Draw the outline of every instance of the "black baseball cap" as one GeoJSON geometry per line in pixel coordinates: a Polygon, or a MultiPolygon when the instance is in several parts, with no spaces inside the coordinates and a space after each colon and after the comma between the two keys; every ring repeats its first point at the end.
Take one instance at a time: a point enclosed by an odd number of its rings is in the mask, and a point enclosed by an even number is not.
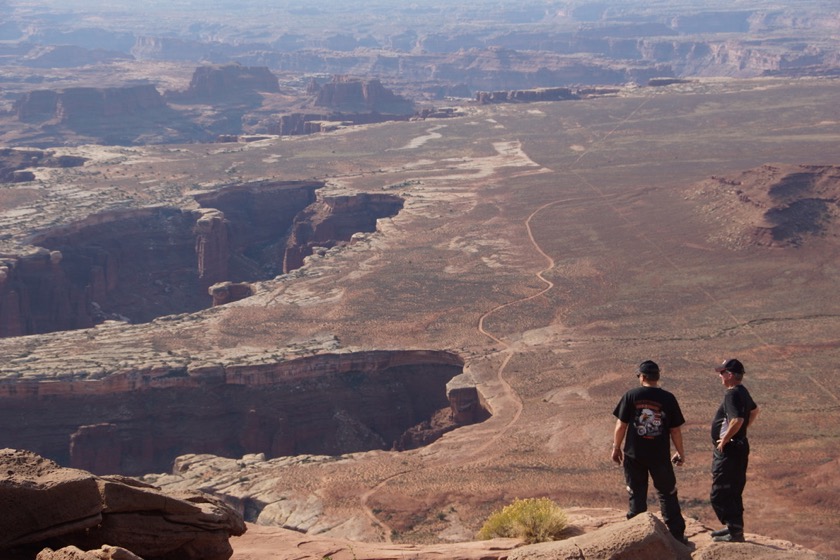
{"type": "Polygon", "coordinates": [[[743,364],[739,360],[735,359],[729,359],[724,361],[721,365],[715,368],[715,372],[721,373],[725,371],[738,375],[743,375],[745,372],[743,364]]]}
{"type": "Polygon", "coordinates": [[[660,370],[659,365],[650,360],[642,361],[637,370],[637,374],[652,375],[660,375],[660,370]]]}

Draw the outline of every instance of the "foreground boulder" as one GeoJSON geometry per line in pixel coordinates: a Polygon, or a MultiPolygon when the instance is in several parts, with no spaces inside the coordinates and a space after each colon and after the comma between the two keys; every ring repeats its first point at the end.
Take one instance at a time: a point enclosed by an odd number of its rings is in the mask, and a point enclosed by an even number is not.
{"type": "Polygon", "coordinates": [[[144,560],[124,548],[118,547],[112,547],[108,545],[103,545],[100,549],[88,551],[84,551],[74,546],[64,547],[57,551],[49,548],[43,549],[37,556],[35,560],[144,560]]]}
{"type": "Polygon", "coordinates": [[[59,548],[73,545],[82,550],[100,549],[105,545],[123,548],[147,560],[227,560],[233,554],[228,538],[245,533],[245,526],[241,516],[218,499],[196,492],[164,493],[153,487],[128,478],[114,476],[98,477],[81,470],[62,468],[53,462],[27,451],[0,449],[0,503],[5,504],[0,513],[0,557],[35,558],[30,552],[45,547],[59,548]]]}
{"type": "Polygon", "coordinates": [[[507,560],[593,560],[598,559],[631,560],[660,559],[689,560],[692,556],[689,548],[678,542],[671,536],[663,522],[650,513],[644,513],[624,522],[607,526],[597,531],[560,541],[531,545],[511,552],[507,560]]]}

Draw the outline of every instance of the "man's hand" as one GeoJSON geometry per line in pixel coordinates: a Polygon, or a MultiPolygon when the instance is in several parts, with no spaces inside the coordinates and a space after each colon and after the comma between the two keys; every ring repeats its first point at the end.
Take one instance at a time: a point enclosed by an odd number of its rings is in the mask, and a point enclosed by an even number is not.
{"type": "Polygon", "coordinates": [[[617,463],[619,465],[623,465],[623,453],[620,447],[613,446],[612,453],[611,457],[613,462],[617,463]]]}
{"type": "Polygon", "coordinates": [[[677,452],[672,456],[671,460],[674,465],[678,466],[682,466],[684,463],[684,458],[681,454],[677,452]]]}

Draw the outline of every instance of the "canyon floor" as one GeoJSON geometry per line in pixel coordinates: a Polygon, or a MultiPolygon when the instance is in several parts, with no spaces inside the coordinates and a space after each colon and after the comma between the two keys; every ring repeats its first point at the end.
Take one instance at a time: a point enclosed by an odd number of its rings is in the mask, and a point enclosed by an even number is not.
{"type": "Polygon", "coordinates": [[[828,79],[703,80],[660,88],[629,88],[612,97],[565,102],[464,107],[466,117],[374,125],[300,138],[272,138],[246,144],[62,148],[58,152],[91,158],[83,168],[41,170],[35,182],[3,186],[3,228],[38,230],[68,223],[73,213],[111,207],[116,197],[132,205],[175,204],[221,184],[268,177],[289,180],[325,179],[325,193],[388,192],[404,197],[404,209],[350,246],[308,259],[301,270],[258,283],[255,296],[207,311],[163,318],[141,325],[110,323],[91,329],[0,340],[1,372],[6,378],[59,379],[81,370],[105,372],[151,364],[259,363],[327,352],[416,349],[453,351],[465,360],[465,375],[475,383],[493,415],[485,422],[456,429],[427,447],[407,452],[375,451],[344,456],[262,465],[259,477],[238,477],[236,491],[245,495],[268,483],[297,502],[313,504],[331,536],[373,542],[420,544],[469,541],[490,513],[517,497],[548,496],[565,507],[624,508],[626,499],[620,468],[610,462],[614,407],[622,393],[636,384],[635,366],[647,358],[663,366],[663,386],[678,396],[685,415],[686,464],[677,472],[684,513],[711,527],[717,525],[708,501],[711,448],[708,425],[724,393],[713,366],[733,356],[746,365],[745,383],[764,412],[750,432],[752,452],[745,499],[747,532],[798,543],[831,558],[840,558],[839,439],[840,399],[834,378],[840,351],[840,302],[836,297],[840,243],[834,213],[840,194],[837,154],[840,137],[837,81],[828,79]],[[784,178],[799,174],[833,178],[819,198],[831,202],[814,227],[778,233],[767,213],[784,178]]]}

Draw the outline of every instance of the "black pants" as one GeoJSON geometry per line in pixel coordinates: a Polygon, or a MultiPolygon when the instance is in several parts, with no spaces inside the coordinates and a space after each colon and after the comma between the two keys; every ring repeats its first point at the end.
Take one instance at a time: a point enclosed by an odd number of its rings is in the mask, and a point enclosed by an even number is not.
{"type": "Polygon", "coordinates": [[[665,523],[672,535],[680,539],[684,536],[685,522],[682,516],[677,494],[675,473],[672,465],[668,459],[650,462],[631,457],[625,455],[623,464],[626,483],[629,494],[629,506],[627,517],[629,519],[647,510],[648,476],[653,480],[653,485],[657,492],[660,504],[660,510],[665,523]]]}
{"type": "Polygon", "coordinates": [[[742,496],[746,481],[746,475],[749,453],[749,442],[745,440],[731,440],[724,448],[722,453],[715,449],[712,464],[712,484],[710,498],[712,507],[721,523],[726,524],[732,533],[743,533],[743,505],[742,496]]]}

